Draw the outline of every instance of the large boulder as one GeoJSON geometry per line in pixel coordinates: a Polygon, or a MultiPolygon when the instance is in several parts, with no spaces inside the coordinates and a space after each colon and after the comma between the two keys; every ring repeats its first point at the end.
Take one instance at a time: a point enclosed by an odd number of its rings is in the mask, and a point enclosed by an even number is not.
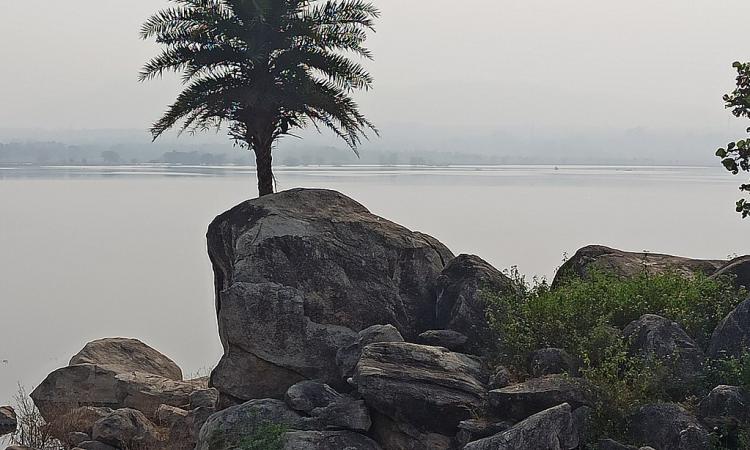
{"type": "Polygon", "coordinates": [[[709,435],[696,418],[681,406],[674,404],[654,404],[641,407],[629,418],[628,430],[630,441],[642,445],[649,445],[660,450],[709,450],[709,435]]]}
{"type": "Polygon", "coordinates": [[[0,407],[0,436],[1,436],[15,432],[17,427],[17,419],[15,411],[10,407],[6,406],[4,407],[0,407]]]}
{"type": "Polygon", "coordinates": [[[743,288],[750,291],[750,254],[733,259],[727,263],[711,276],[714,278],[729,277],[737,288],[743,288]]]}
{"type": "Polygon", "coordinates": [[[107,338],[87,343],[81,351],[71,358],[69,365],[93,364],[109,368],[118,373],[133,372],[140,372],[154,374],[168,379],[180,381],[183,379],[182,371],[176,363],[158,351],[136,339],[116,338],[107,338]]]}
{"type": "Polygon", "coordinates": [[[354,344],[358,332],[372,325],[393,324],[403,336],[413,338],[423,331],[435,328],[435,282],[447,261],[453,258],[451,252],[436,240],[371,214],[364,206],[335,191],[296,189],[247,201],[216,218],[208,229],[208,246],[215,276],[217,314],[224,355],[212,375],[212,385],[235,402],[264,397],[281,398],[288,387],[304,379],[317,379],[335,387],[342,382],[336,363],[337,349],[354,344]]]}
{"type": "Polygon", "coordinates": [[[483,411],[486,405],[486,384],[489,375],[482,362],[467,355],[451,352],[441,347],[431,347],[408,343],[374,343],[365,348],[355,370],[353,378],[359,392],[370,407],[398,422],[406,422],[424,430],[453,435],[459,423],[483,411]],[[440,411],[436,415],[430,411],[440,411]]]}
{"type": "Polygon", "coordinates": [[[557,286],[572,278],[587,278],[594,272],[601,272],[621,277],[632,277],[645,272],[649,274],[659,274],[667,272],[674,272],[689,277],[699,273],[710,275],[727,263],[723,260],[701,260],[661,254],[638,252],[628,252],[598,245],[582,247],[568,260],[559,269],[553,282],[553,287],[557,286]]]}
{"type": "Polygon", "coordinates": [[[499,417],[518,420],[523,419],[531,415],[561,404],[566,403],[575,408],[586,405],[591,405],[593,401],[593,389],[583,378],[574,378],[567,375],[549,375],[542,377],[530,379],[522,383],[514,384],[503,388],[489,391],[489,399],[494,411],[499,417]]]}
{"type": "Polygon", "coordinates": [[[712,428],[717,427],[721,429],[731,429],[750,420],[750,397],[744,388],[735,386],[720,385],[714,388],[700,403],[698,409],[699,418],[707,425],[712,428]]]}
{"type": "Polygon", "coordinates": [[[381,447],[373,440],[363,435],[349,431],[295,431],[285,433],[282,437],[282,450],[328,450],[337,449],[360,450],[381,450],[381,447]]]}
{"type": "Polygon", "coordinates": [[[287,406],[283,401],[275,399],[257,399],[225,409],[210,416],[200,430],[195,450],[234,450],[242,441],[262,432],[268,427],[283,427],[290,430],[309,431],[316,430],[319,425],[316,419],[304,417],[287,406]]]}
{"type": "Polygon", "coordinates": [[[527,449],[550,450],[569,450],[577,448],[579,444],[578,431],[571,410],[571,405],[563,404],[535,414],[505,431],[493,436],[469,443],[465,446],[463,450],[514,450],[527,449]]]}
{"type": "Polygon", "coordinates": [[[631,354],[659,360],[669,368],[675,385],[670,388],[680,389],[695,381],[701,370],[705,356],[699,345],[675,322],[657,315],[647,314],[625,326],[623,333],[624,338],[628,340],[631,354]]]}
{"type": "Polygon", "coordinates": [[[750,299],[747,299],[738,306],[721,321],[714,331],[709,345],[708,354],[711,358],[739,357],[745,352],[750,344],[750,299]]]}
{"type": "Polygon", "coordinates": [[[196,388],[192,383],[169,379],[156,375],[139,372],[118,373],[109,368],[91,364],[80,364],[59,369],[53,372],[31,393],[31,397],[45,419],[51,422],[57,417],[79,407],[86,406],[108,407],[113,409],[132,408],[141,411],[150,419],[155,419],[158,407],[163,404],[180,407],[188,404],[190,395],[196,388]]]}
{"type": "Polygon", "coordinates": [[[468,337],[468,341],[463,345],[469,353],[484,354],[494,349],[493,335],[486,320],[487,310],[486,302],[481,291],[485,289],[494,295],[507,296],[513,296],[519,294],[519,287],[510,279],[481,258],[473,255],[460,255],[448,263],[437,282],[437,302],[436,306],[437,328],[452,330],[468,337]]]}

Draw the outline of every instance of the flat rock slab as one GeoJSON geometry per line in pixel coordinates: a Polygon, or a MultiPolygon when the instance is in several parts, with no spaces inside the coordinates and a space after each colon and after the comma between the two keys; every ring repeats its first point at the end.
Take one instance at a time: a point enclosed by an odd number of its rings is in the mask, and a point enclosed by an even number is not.
{"type": "Polygon", "coordinates": [[[365,347],[353,377],[358,390],[369,406],[398,422],[403,421],[422,429],[454,435],[460,422],[486,410],[486,383],[489,373],[480,361],[467,355],[451,352],[444,348],[405,343],[375,343],[365,347]]]}
{"type": "Polygon", "coordinates": [[[570,404],[574,409],[584,405],[591,405],[593,394],[590,386],[584,379],[571,377],[567,375],[549,375],[544,377],[534,378],[521,383],[490,391],[489,398],[494,412],[501,417],[519,420],[562,403],[570,404]]]}
{"type": "Polygon", "coordinates": [[[712,275],[728,262],[724,260],[709,260],[695,259],[655,253],[629,252],[598,245],[591,245],[580,249],[567,261],[560,267],[551,286],[555,287],[573,278],[587,279],[593,272],[601,272],[624,278],[632,277],[642,273],[657,274],[668,272],[674,272],[690,278],[698,273],[712,275]]]}

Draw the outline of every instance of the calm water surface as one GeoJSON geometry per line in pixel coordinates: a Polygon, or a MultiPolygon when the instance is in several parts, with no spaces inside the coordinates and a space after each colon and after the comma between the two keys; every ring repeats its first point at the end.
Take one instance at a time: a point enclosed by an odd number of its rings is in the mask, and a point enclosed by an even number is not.
{"type": "MultiPolygon", "coordinates": [[[[206,253],[204,236],[208,223],[218,214],[255,194],[255,178],[250,168],[130,167],[0,168],[0,370],[0,404],[9,402],[18,382],[31,389],[51,371],[61,366],[89,340],[110,336],[138,337],[173,358],[190,374],[214,365],[221,353],[213,307],[212,274],[206,253]]],[[[279,188],[321,187],[339,190],[366,205],[370,210],[413,229],[433,235],[457,253],[476,253],[501,269],[515,265],[526,275],[551,276],[563,257],[585,244],[597,243],[635,251],[645,250],[706,258],[724,258],[729,255],[750,253],[750,245],[745,238],[750,222],[743,222],[733,211],[740,181],[719,168],[621,167],[589,167],[507,166],[501,167],[403,168],[348,167],[344,168],[286,168],[277,170],[279,188]]]]}

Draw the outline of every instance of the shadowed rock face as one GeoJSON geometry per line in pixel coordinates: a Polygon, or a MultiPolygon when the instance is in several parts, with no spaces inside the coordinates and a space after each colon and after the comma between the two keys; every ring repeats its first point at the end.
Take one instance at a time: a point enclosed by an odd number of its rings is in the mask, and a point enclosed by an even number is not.
{"type": "Polygon", "coordinates": [[[463,345],[468,352],[476,354],[486,354],[493,348],[492,335],[486,319],[486,306],[481,290],[488,289],[495,295],[518,295],[519,289],[513,281],[488,263],[477,256],[471,255],[460,255],[448,263],[438,280],[437,289],[436,315],[438,328],[450,330],[463,334],[468,338],[468,342],[463,345]]]}
{"type": "Polygon", "coordinates": [[[453,258],[451,252],[436,240],[371,214],[364,206],[334,191],[296,189],[245,202],[215,219],[208,231],[209,254],[214,268],[219,331],[226,352],[212,376],[212,383],[223,395],[237,401],[270,396],[280,398],[289,386],[303,379],[317,379],[336,387],[343,383],[335,361],[337,349],[354,344],[358,332],[372,325],[393,324],[406,338],[413,338],[423,331],[434,328],[435,314],[435,282],[447,261],[453,258]]]}
{"type": "Polygon", "coordinates": [[[750,297],[735,308],[735,309],[722,320],[713,332],[708,351],[709,356],[713,358],[730,357],[740,357],[750,344],[750,297]]]}
{"type": "Polygon", "coordinates": [[[594,271],[600,271],[622,277],[629,277],[634,276],[645,271],[650,274],[657,274],[672,271],[685,276],[692,276],[698,273],[711,275],[727,263],[722,260],[703,260],[653,253],[627,252],[599,245],[594,245],[581,248],[559,268],[552,286],[557,286],[572,278],[586,278],[594,271]]]}
{"type": "Polygon", "coordinates": [[[649,445],[661,450],[709,450],[708,434],[698,420],[682,407],[674,404],[655,404],[641,407],[629,418],[630,425],[628,429],[631,441],[646,445],[649,445]]]}
{"type": "MultiPolygon", "coordinates": [[[[630,353],[646,357],[654,357],[659,360],[667,367],[673,371],[675,379],[674,384],[681,385],[688,384],[694,381],[699,374],[705,359],[704,353],[695,341],[675,322],[653,314],[647,314],[629,324],[623,331],[623,335],[630,343],[630,353]]],[[[669,388],[678,389],[678,386],[670,386],[669,388]]]]}
{"type": "Polygon", "coordinates": [[[11,407],[0,407],[0,436],[1,436],[15,432],[17,427],[17,419],[16,415],[14,411],[11,407]]]}
{"type": "Polygon", "coordinates": [[[734,285],[738,288],[744,288],[750,291],[750,255],[736,258],[730,261],[713,275],[714,278],[724,276],[732,278],[734,285]]]}

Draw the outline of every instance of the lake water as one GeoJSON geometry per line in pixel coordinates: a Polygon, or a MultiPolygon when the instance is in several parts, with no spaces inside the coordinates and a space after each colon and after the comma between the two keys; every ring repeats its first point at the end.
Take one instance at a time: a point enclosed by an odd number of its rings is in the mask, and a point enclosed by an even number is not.
{"type": "MultiPolygon", "coordinates": [[[[221,212],[255,194],[255,178],[251,168],[128,167],[0,168],[0,404],[9,402],[19,381],[30,390],[54,369],[61,366],[88,341],[106,336],[138,337],[176,360],[188,374],[213,366],[221,354],[213,306],[212,274],[205,248],[205,233],[208,223],[221,212]]],[[[341,168],[277,168],[279,189],[314,187],[336,189],[360,201],[373,212],[439,239],[456,253],[475,253],[502,269],[517,265],[522,273],[550,277],[565,255],[584,245],[596,243],[634,251],[644,250],[705,258],[724,258],[729,255],[750,253],[750,243],[745,239],[750,221],[743,222],[734,211],[740,180],[719,168],[597,167],[504,166],[498,167],[408,168],[351,167],[341,168]]]]}

